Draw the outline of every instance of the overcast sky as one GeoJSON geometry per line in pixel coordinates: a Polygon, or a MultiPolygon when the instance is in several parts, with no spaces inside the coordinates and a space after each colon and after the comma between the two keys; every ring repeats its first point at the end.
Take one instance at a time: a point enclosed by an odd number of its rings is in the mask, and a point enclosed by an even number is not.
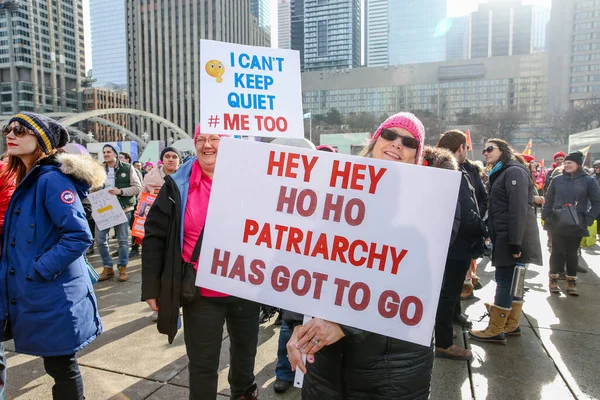
{"type": "MultiPolygon", "coordinates": [[[[480,0],[447,0],[447,15],[450,17],[465,15],[476,9],[480,0]]],[[[83,0],[85,37],[86,55],[86,71],[92,68],[91,49],[91,40],[89,18],[89,0],[83,0]]],[[[277,44],[277,35],[278,31],[277,26],[277,0],[271,0],[272,4],[271,9],[272,33],[272,44],[275,48],[277,44]]],[[[550,7],[552,0],[523,0],[523,4],[533,4],[546,6],[550,7]]],[[[403,1],[401,0],[389,0],[392,1],[403,1]]]]}

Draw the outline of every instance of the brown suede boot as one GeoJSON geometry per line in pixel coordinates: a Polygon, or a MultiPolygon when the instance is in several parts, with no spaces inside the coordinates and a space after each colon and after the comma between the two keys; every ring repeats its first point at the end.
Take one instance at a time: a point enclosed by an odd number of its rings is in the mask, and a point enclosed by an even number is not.
{"type": "Polygon", "coordinates": [[[471,350],[465,349],[459,346],[453,344],[453,345],[446,349],[439,347],[435,347],[435,356],[441,358],[445,358],[455,360],[472,360],[472,354],[471,350]]]}
{"type": "Polygon", "coordinates": [[[474,287],[473,284],[469,283],[464,283],[463,285],[463,289],[461,293],[460,298],[462,301],[475,298],[474,297],[473,292],[474,287]]]}
{"type": "Polygon", "coordinates": [[[568,284],[567,293],[572,296],[579,296],[579,293],[577,288],[576,277],[567,276],[567,282],[568,284]]]}
{"type": "Polygon", "coordinates": [[[560,288],[558,284],[559,275],[557,274],[550,274],[549,277],[549,291],[552,293],[560,293],[560,288]]]}
{"type": "Polygon", "coordinates": [[[113,268],[105,267],[104,267],[102,272],[99,276],[99,281],[105,281],[113,277],[114,277],[114,272],[113,268]]]}
{"type": "Polygon", "coordinates": [[[512,308],[508,316],[506,324],[504,330],[505,336],[521,336],[521,330],[519,324],[522,309],[523,305],[523,301],[512,301],[512,308]]]}
{"type": "Polygon", "coordinates": [[[128,275],[126,270],[126,266],[119,266],[119,280],[120,282],[124,282],[128,280],[128,275]]]}
{"type": "Polygon", "coordinates": [[[490,320],[487,328],[483,330],[471,330],[469,333],[469,337],[474,340],[500,344],[506,345],[506,339],[504,333],[504,329],[509,314],[511,310],[494,305],[490,305],[490,320]]]}

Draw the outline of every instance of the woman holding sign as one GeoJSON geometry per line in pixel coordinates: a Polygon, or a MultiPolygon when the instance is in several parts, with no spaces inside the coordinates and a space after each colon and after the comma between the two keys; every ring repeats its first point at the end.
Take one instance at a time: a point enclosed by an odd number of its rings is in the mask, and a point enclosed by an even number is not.
{"type": "Polygon", "coordinates": [[[229,382],[231,389],[231,398],[237,400],[255,400],[257,387],[255,383],[254,365],[257,348],[259,305],[253,302],[195,286],[196,273],[212,185],[212,180],[219,147],[220,135],[201,133],[198,125],[194,137],[197,156],[184,163],[174,175],[164,177],[165,181],[146,219],[142,258],[142,297],[158,315],[158,330],[172,342],[178,330],[180,305],[183,306],[184,334],[189,364],[190,399],[215,399],[217,395],[218,369],[224,322],[231,341],[229,382]]]}
{"type": "MultiPolygon", "coordinates": [[[[292,336],[287,346],[289,359],[293,369],[300,368],[303,372],[307,372],[302,360],[302,353],[306,353],[309,366],[302,390],[302,400],[328,400],[368,398],[373,400],[404,399],[428,399],[434,356],[433,343],[427,347],[315,318],[302,326],[302,316],[286,311],[284,318],[289,325],[294,327],[292,336]]],[[[422,124],[412,113],[399,113],[387,119],[374,134],[373,139],[361,154],[372,158],[412,164],[420,164],[422,157],[425,130],[422,124]]]]}
{"type": "Polygon", "coordinates": [[[63,154],[57,155],[57,150],[67,144],[69,136],[65,128],[51,118],[28,112],[24,112],[14,116],[3,130],[7,142],[9,161],[0,181],[14,176],[17,185],[6,213],[3,230],[4,237],[0,265],[0,310],[3,341],[13,338],[16,352],[43,357],[45,371],[56,381],[51,391],[54,399],[78,400],[84,398],[83,382],[77,360],[76,353],[94,340],[102,331],[102,325],[84,254],[92,242],[92,238],[81,201],[91,187],[100,187],[106,178],[103,168],[89,156],[63,154]]]}
{"type": "Polygon", "coordinates": [[[483,152],[487,162],[493,167],[489,174],[489,191],[488,228],[493,245],[492,263],[495,268],[496,291],[493,305],[487,305],[490,318],[488,326],[483,330],[471,330],[469,334],[472,340],[502,344],[506,344],[506,336],[520,336],[521,332],[519,322],[523,305],[523,284],[525,264],[531,263],[542,265],[541,249],[537,222],[534,208],[535,184],[527,167],[517,160],[513,150],[506,141],[499,139],[489,139],[485,146],[483,152]]]}

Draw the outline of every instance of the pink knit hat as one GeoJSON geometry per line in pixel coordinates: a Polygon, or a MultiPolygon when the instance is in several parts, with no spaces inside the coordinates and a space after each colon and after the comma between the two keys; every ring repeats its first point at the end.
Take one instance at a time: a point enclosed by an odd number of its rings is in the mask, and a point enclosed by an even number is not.
{"type": "MultiPolygon", "coordinates": [[[[200,124],[198,124],[195,130],[194,135],[194,144],[196,141],[196,139],[199,134],[201,134],[200,129],[200,124]]],[[[230,135],[224,134],[219,134],[220,137],[230,137],[230,135]]]]}
{"type": "Polygon", "coordinates": [[[419,141],[418,147],[416,150],[415,164],[420,164],[422,157],[425,132],[425,128],[419,119],[414,114],[406,112],[401,112],[391,116],[387,120],[382,123],[373,136],[372,142],[376,141],[384,129],[393,128],[401,128],[411,133],[413,137],[419,141]]]}
{"type": "Polygon", "coordinates": [[[325,151],[336,153],[337,153],[337,149],[331,146],[326,144],[323,144],[316,147],[316,150],[325,151]]]}

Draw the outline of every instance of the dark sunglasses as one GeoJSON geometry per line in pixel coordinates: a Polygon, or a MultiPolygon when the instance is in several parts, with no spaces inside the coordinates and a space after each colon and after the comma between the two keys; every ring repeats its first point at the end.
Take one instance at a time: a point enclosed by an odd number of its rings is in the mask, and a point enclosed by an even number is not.
{"type": "Polygon", "coordinates": [[[491,152],[495,149],[500,147],[491,145],[484,149],[483,148],[482,155],[484,155],[491,152]]]}
{"type": "Polygon", "coordinates": [[[397,138],[401,138],[401,142],[403,146],[412,149],[417,149],[419,145],[419,141],[413,137],[401,135],[393,131],[388,129],[383,129],[380,136],[384,139],[390,141],[394,142],[397,138]]]}
{"type": "Polygon", "coordinates": [[[9,135],[11,131],[12,131],[15,136],[20,138],[24,136],[29,133],[29,130],[25,127],[20,125],[12,127],[9,125],[5,125],[2,130],[2,133],[5,137],[9,135]]]}

